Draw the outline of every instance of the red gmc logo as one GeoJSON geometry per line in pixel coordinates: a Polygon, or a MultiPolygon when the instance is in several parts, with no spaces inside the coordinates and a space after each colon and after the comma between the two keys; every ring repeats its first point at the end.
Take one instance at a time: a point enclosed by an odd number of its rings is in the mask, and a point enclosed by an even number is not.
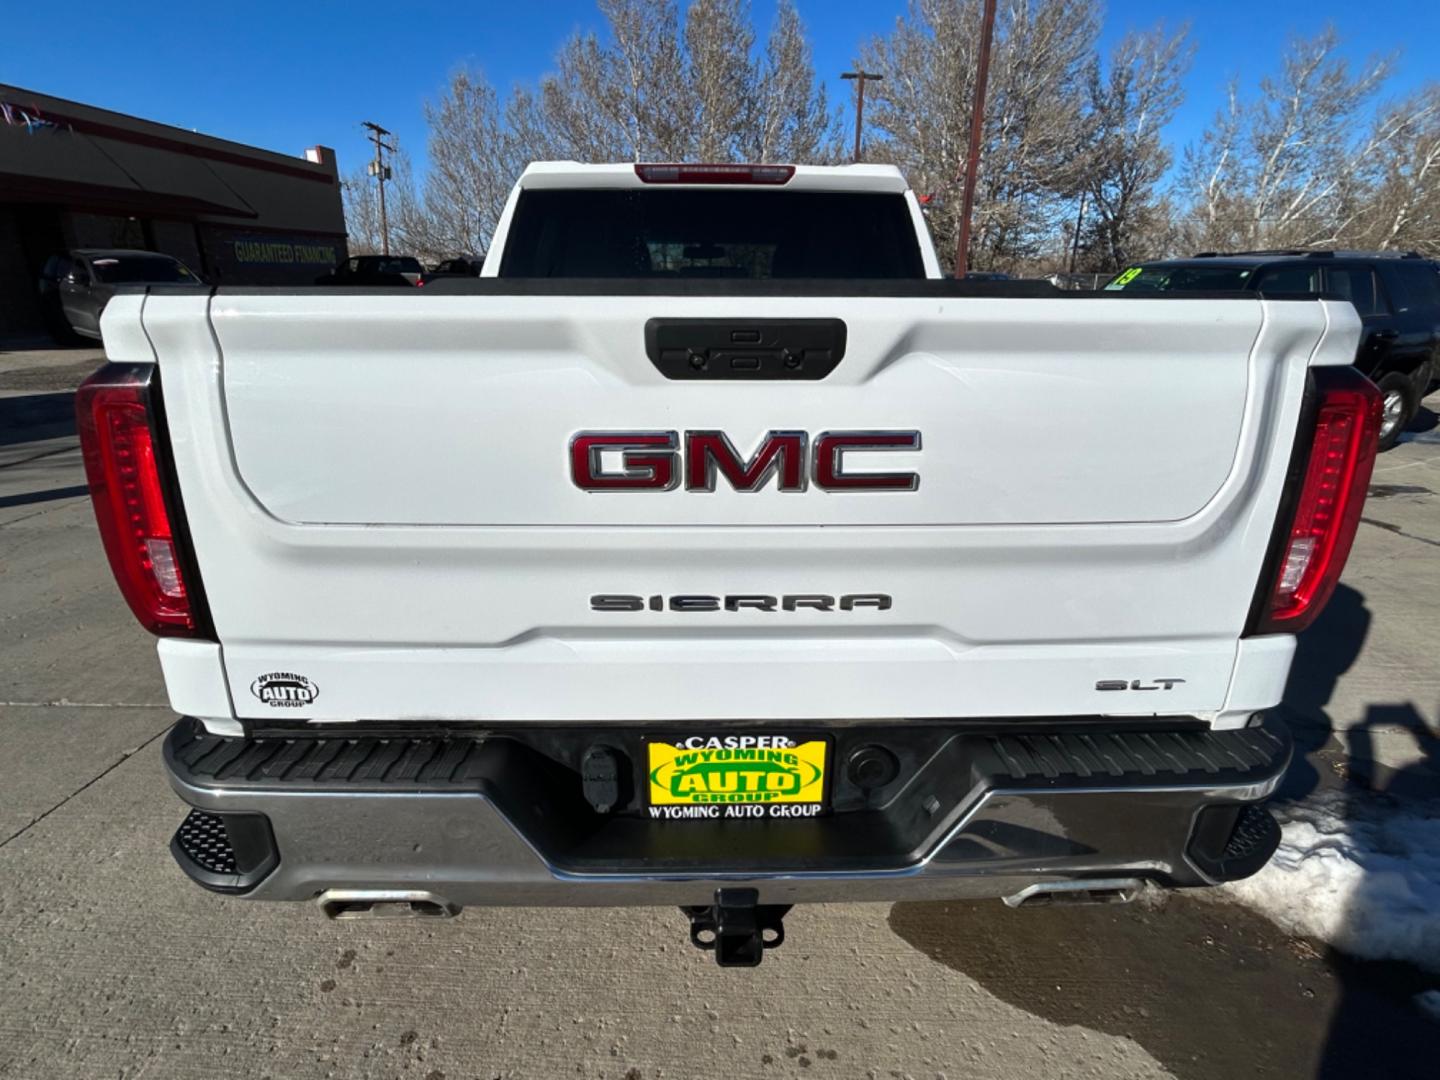
{"type": "Polygon", "coordinates": [[[694,430],[682,433],[675,432],[581,432],[572,437],[569,457],[574,485],[586,491],[669,491],[683,484],[686,491],[714,492],[719,474],[737,491],[753,493],[775,478],[780,492],[803,492],[810,482],[823,491],[915,491],[920,483],[917,473],[872,471],[845,465],[846,454],[920,450],[921,440],[919,431],[831,431],[817,435],[807,456],[808,433],[801,431],[770,431],[748,458],[742,457],[726,434],[722,431],[694,430]]]}

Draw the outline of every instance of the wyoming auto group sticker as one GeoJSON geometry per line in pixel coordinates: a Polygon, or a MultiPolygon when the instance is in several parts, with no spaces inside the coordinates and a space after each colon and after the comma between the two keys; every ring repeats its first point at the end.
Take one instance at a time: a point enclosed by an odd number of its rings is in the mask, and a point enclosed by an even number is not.
{"type": "Polygon", "coordinates": [[[718,818],[811,817],[820,813],[823,803],[827,745],[822,739],[799,743],[785,736],[726,735],[722,736],[690,736],[678,739],[652,741],[648,744],[649,810],[652,819],[718,818]]]}
{"type": "Polygon", "coordinates": [[[291,672],[272,672],[259,676],[250,686],[251,693],[265,705],[275,708],[299,708],[313,703],[318,696],[318,686],[306,676],[291,672]]]}

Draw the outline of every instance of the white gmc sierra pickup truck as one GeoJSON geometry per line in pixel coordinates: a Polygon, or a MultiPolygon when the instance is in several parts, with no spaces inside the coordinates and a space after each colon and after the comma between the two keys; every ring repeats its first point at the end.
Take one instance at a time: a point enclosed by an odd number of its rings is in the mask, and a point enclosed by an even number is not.
{"type": "Polygon", "coordinates": [[[1298,633],[1328,600],[1351,545],[1372,465],[1380,414],[1377,391],[1350,366],[1361,325],[1349,303],[1247,294],[1074,294],[1028,283],[942,280],[917,201],[893,167],[582,165],[534,164],[509,199],[482,277],[397,289],[155,288],[114,299],[101,322],[109,362],[76,397],[88,476],[107,554],[127,602],[154,634],[177,723],[164,748],[170,783],[192,810],[171,844],[178,865],[206,888],[259,899],[316,901],[330,916],[451,915],[465,905],[681,905],[693,940],[726,964],[753,964],[783,938],[783,914],[794,902],[1002,896],[1009,904],[1124,899],[1143,883],[1200,887],[1253,874],[1273,853],[1279,831],[1263,804],[1286,768],[1292,744],[1275,718],[1298,633]]]}

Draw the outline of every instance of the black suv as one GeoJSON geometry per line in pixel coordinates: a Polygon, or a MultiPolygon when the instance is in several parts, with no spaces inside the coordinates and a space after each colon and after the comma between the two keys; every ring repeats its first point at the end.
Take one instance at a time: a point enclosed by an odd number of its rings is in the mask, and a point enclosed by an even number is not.
{"type": "Polygon", "coordinates": [[[1283,250],[1230,253],[1202,253],[1191,258],[1141,264],[1122,271],[1105,288],[1111,291],[1256,291],[1273,295],[1312,294],[1351,301],[1363,321],[1363,333],[1354,364],[1381,388],[1385,409],[1379,445],[1382,450],[1392,447],[1413,419],[1434,375],[1440,374],[1440,265],[1415,253],[1283,250]]]}
{"type": "Polygon", "coordinates": [[[316,285],[413,287],[419,284],[424,274],[423,268],[416,258],[407,256],[371,255],[354,256],[341,263],[332,271],[316,279],[316,285]]]}
{"type": "Polygon", "coordinates": [[[478,257],[459,257],[443,260],[436,265],[426,274],[426,278],[445,277],[478,277],[481,272],[485,258],[483,255],[478,257]]]}

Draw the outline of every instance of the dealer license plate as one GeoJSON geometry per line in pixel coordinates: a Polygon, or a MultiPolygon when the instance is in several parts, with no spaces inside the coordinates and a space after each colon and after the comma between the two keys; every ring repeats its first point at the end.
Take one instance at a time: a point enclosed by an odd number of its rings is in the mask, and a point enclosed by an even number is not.
{"type": "Polygon", "coordinates": [[[664,820],[762,818],[809,818],[824,812],[830,743],[828,739],[727,733],[690,735],[648,741],[648,812],[652,818],[664,820]]]}

